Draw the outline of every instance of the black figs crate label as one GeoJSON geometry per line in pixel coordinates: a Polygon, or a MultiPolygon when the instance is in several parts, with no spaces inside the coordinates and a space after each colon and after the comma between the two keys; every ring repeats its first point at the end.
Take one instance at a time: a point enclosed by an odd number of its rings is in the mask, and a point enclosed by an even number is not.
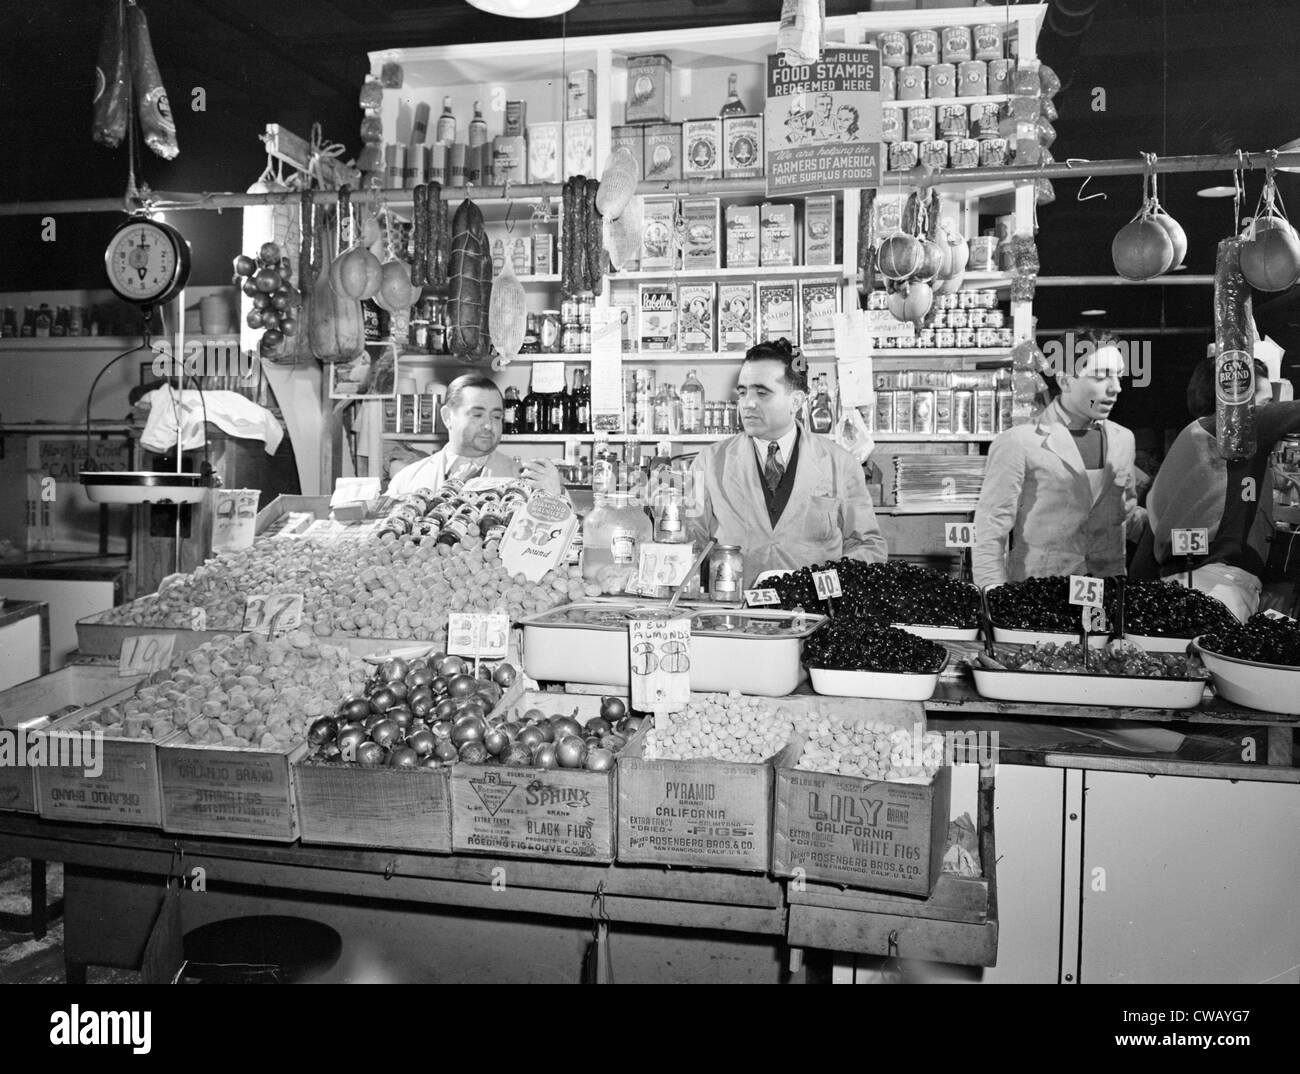
{"type": "Polygon", "coordinates": [[[628,623],[631,676],[631,706],[636,711],[668,712],[687,704],[690,698],[691,636],[689,618],[630,618],[628,623]]]}
{"type": "Polygon", "coordinates": [[[1171,530],[1171,550],[1173,555],[1197,557],[1208,554],[1208,528],[1176,528],[1171,530]]]}
{"type": "Polygon", "coordinates": [[[176,639],[175,634],[131,635],[124,640],[120,653],[118,672],[119,676],[131,676],[154,673],[170,666],[176,639]]]}
{"type": "Polygon", "coordinates": [[[301,625],[303,609],[303,594],[254,595],[247,598],[242,628],[244,632],[274,634],[297,628],[301,625]]]}
{"type": "Polygon", "coordinates": [[[770,588],[759,588],[744,590],[744,596],[746,604],[751,607],[780,604],[780,597],[777,590],[770,588]]]}
{"type": "Polygon", "coordinates": [[[951,522],[945,524],[945,546],[949,548],[972,548],[975,543],[975,527],[973,522],[951,522]]]}

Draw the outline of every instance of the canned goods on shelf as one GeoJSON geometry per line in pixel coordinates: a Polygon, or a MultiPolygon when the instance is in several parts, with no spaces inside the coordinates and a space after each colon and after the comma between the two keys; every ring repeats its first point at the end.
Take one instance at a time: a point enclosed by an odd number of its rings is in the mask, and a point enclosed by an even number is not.
{"type": "Polygon", "coordinates": [[[901,101],[910,101],[923,99],[926,95],[927,82],[925,68],[918,66],[910,65],[897,69],[896,98],[901,101]]]}
{"type": "Polygon", "coordinates": [[[949,320],[950,309],[946,308],[936,309],[932,316],[932,326],[938,329],[951,327],[949,320]]]}
{"type": "Polygon", "coordinates": [[[915,142],[922,142],[932,140],[936,137],[936,111],[934,106],[925,105],[907,109],[907,140],[915,142]]]}
{"type": "Polygon", "coordinates": [[[965,308],[960,308],[949,311],[948,316],[948,322],[949,326],[956,329],[969,327],[969,311],[965,308]]]}
{"type": "Polygon", "coordinates": [[[983,96],[988,94],[988,81],[987,64],[983,61],[970,60],[959,64],[958,75],[959,82],[958,91],[958,96],[983,96]]]}
{"type": "Polygon", "coordinates": [[[945,327],[936,330],[936,347],[943,349],[950,349],[955,347],[955,333],[953,329],[945,327]]]}
{"type": "Polygon", "coordinates": [[[928,97],[933,98],[944,98],[956,96],[956,78],[957,74],[955,65],[948,63],[938,63],[928,68],[928,97]]]}
{"type": "Polygon", "coordinates": [[[878,47],[880,52],[882,65],[896,68],[906,66],[908,62],[909,50],[909,42],[906,34],[898,31],[886,31],[880,33],[877,38],[878,47]]]}
{"type": "Polygon", "coordinates": [[[896,75],[896,68],[882,65],[880,72],[880,94],[882,102],[896,99],[897,92],[896,75]]]}
{"type": "Polygon", "coordinates": [[[968,106],[960,104],[938,105],[936,122],[938,135],[947,140],[969,137],[969,111],[968,106]]]}
{"type": "Polygon", "coordinates": [[[996,308],[984,310],[986,327],[997,329],[1003,328],[1005,324],[1005,316],[1003,310],[996,308]]]}
{"type": "Polygon", "coordinates": [[[996,290],[988,289],[983,289],[976,292],[976,305],[987,310],[996,307],[997,303],[997,294],[996,290]]]}
{"type": "Polygon", "coordinates": [[[979,329],[985,328],[986,324],[986,315],[987,311],[982,308],[975,308],[965,312],[967,313],[968,327],[979,329]]]}
{"type": "Polygon", "coordinates": [[[1008,140],[1000,137],[982,139],[979,143],[979,161],[981,167],[1003,166],[1010,163],[1010,156],[1008,140]]]}
{"type": "Polygon", "coordinates": [[[899,141],[891,144],[889,151],[889,169],[894,171],[907,170],[916,166],[919,160],[919,153],[917,143],[910,141],[899,141]]]}
{"type": "Polygon", "coordinates": [[[881,106],[881,139],[883,143],[890,144],[902,141],[904,132],[903,110],[895,106],[881,106]]]}
{"type": "Polygon", "coordinates": [[[940,61],[940,36],[937,31],[929,29],[914,30],[910,35],[910,59],[912,65],[927,67],[940,61]]]}
{"type": "Polygon", "coordinates": [[[980,156],[980,144],[977,140],[966,137],[953,139],[950,144],[950,160],[952,169],[972,169],[978,167],[980,156]]]}
{"type": "Polygon", "coordinates": [[[970,130],[979,140],[1002,137],[999,125],[1000,121],[1000,109],[998,105],[990,102],[981,102],[970,105],[970,130]]]}
{"type": "Polygon", "coordinates": [[[936,297],[936,304],[939,309],[944,310],[949,310],[957,308],[960,303],[959,292],[946,292],[936,297]]]}
{"type": "Polygon", "coordinates": [[[976,346],[982,348],[993,348],[998,346],[998,330],[985,327],[979,327],[976,331],[976,346]]]}
{"type": "Polygon", "coordinates": [[[1013,345],[1013,329],[1008,327],[1006,328],[997,329],[998,334],[997,339],[997,346],[1009,348],[1013,345]]]}
{"type": "Polygon", "coordinates": [[[975,348],[977,336],[976,330],[968,328],[959,328],[954,330],[955,340],[955,347],[961,349],[975,348]]]}
{"type": "Polygon", "coordinates": [[[1014,60],[993,58],[988,60],[987,80],[989,94],[1006,94],[1012,91],[1014,60]]]}
{"type": "Polygon", "coordinates": [[[1002,60],[1004,56],[1003,34],[1001,25],[996,23],[987,23],[974,26],[972,36],[973,58],[977,60],[989,61],[1002,60]]]}
{"type": "Polygon", "coordinates": [[[953,26],[945,28],[942,32],[941,57],[943,62],[956,64],[965,61],[971,61],[973,57],[973,43],[971,29],[965,26],[953,26]]]}
{"type": "Polygon", "coordinates": [[[943,140],[930,140],[920,143],[919,156],[920,163],[932,168],[943,168],[948,166],[949,158],[948,143],[943,140]]]}
{"type": "Polygon", "coordinates": [[[962,289],[958,295],[958,305],[963,310],[969,310],[978,305],[978,301],[977,292],[972,289],[962,289]]]}
{"type": "Polygon", "coordinates": [[[972,433],[974,422],[974,394],[972,390],[964,389],[958,389],[953,392],[953,428],[955,433],[972,433]]]}
{"type": "Polygon", "coordinates": [[[927,328],[921,330],[917,337],[917,346],[921,348],[932,348],[936,346],[936,330],[932,328],[927,328]]]}
{"type": "Polygon", "coordinates": [[[888,308],[888,297],[885,291],[876,289],[870,292],[868,296],[868,310],[883,310],[888,308]]]}

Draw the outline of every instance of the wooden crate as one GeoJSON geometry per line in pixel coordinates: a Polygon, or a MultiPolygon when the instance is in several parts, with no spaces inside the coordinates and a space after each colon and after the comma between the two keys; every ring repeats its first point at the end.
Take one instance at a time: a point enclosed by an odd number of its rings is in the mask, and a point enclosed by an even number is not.
{"type": "Polygon", "coordinates": [[[294,762],[306,754],[309,747],[305,742],[274,752],[246,748],[187,744],[176,741],[186,733],[181,730],[158,745],[158,773],[162,799],[161,826],[165,832],[223,836],[291,842],[298,838],[294,762]]]}
{"type": "Polygon", "coordinates": [[[370,768],[347,764],[299,764],[294,765],[299,829],[303,843],[334,844],[446,853],[451,851],[451,805],[450,770],[370,768]]]}
{"type": "Polygon", "coordinates": [[[0,811],[37,813],[37,792],[35,768],[24,763],[29,754],[29,733],[44,730],[55,720],[92,706],[110,703],[133,692],[143,676],[119,677],[113,668],[74,665],[0,692],[0,736],[11,735],[7,742],[0,743],[0,811]]]}
{"type": "MultiPolygon", "coordinates": [[[[43,765],[36,770],[37,807],[40,816],[47,819],[88,823],[158,827],[161,823],[157,744],[149,739],[100,738],[96,740],[103,771],[97,776],[89,775],[84,765],[43,765]]],[[[80,736],[75,729],[86,715],[85,711],[71,714],[54,722],[47,731],[35,732],[47,739],[46,748],[50,755],[71,748],[80,736]]]]}

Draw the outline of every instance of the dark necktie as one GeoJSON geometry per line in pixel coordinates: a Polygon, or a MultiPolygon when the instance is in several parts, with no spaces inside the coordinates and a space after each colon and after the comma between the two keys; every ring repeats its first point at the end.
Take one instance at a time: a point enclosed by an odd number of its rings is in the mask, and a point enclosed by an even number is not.
{"type": "Polygon", "coordinates": [[[774,493],[782,478],[786,467],[780,462],[779,451],[779,442],[769,442],[767,448],[767,457],[764,469],[764,480],[769,492],[774,493]]]}

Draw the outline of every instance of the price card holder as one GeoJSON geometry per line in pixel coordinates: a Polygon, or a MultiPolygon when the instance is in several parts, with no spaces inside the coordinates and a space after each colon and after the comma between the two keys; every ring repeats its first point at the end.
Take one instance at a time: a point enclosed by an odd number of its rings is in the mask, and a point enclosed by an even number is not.
{"type": "Polygon", "coordinates": [[[570,503],[566,500],[535,492],[525,507],[515,512],[501,545],[500,558],[511,574],[523,573],[530,582],[537,582],[551,569],[559,565],[566,554],[577,524],[577,518],[570,503]]]}
{"type": "Polygon", "coordinates": [[[838,572],[834,568],[812,573],[818,599],[827,600],[843,596],[838,572]]]}
{"type": "Polygon", "coordinates": [[[211,543],[213,552],[241,550],[252,547],[255,535],[257,508],[260,492],[256,489],[213,489],[212,538],[211,543]]]}
{"type": "Polygon", "coordinates": [[[476,658],[504,658],[507,654],[510,618],[503,612],[485,613],[453,613],[448,616],[448,636],[447,653],[476,658]]]}
{"type": "Polygon", "coordinates": [[[174,634],[131,635],[124,640],[119,657],[118,675],[123,677],[152,673],[170,666],[176,638],[174,634]]]}
{"type": "Polygon", "coordinates": [[[302,624],[303,598],[301,593],[292,594],[254,595],[247,598],[242,628],[244,632],[273,634],[297,628],[302,624]]]}
{"type": "Polygon", "coordinates": [[[628,620],[629,639],[631,699],[632,709],[659,713],[670,712],[688,703],[690,696],[691,635],[689,618],[648,618],[628,620]]]}
{"type": "Polygon", "coordinates": [[[777,590],[769,588],[760,588],[758,589],[748,589],[744,591],[745,603],[751,607],[780,605],[780,597],[777,590]]]}

